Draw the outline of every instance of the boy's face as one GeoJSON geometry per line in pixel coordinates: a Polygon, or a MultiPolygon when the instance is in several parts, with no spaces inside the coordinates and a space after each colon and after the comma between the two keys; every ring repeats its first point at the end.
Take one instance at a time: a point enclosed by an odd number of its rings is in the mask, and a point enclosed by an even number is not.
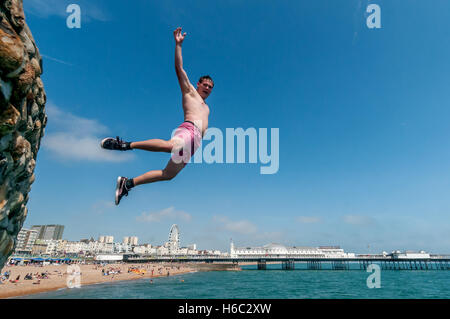
{"type": "Polygon", "coordinates": [[[197,85],[197,91],[201,97],[205,100],[210,94],[213,88],[213,82],[207,79],[205,79],[201,81],[203,82],[198,82],[197,85]]]}

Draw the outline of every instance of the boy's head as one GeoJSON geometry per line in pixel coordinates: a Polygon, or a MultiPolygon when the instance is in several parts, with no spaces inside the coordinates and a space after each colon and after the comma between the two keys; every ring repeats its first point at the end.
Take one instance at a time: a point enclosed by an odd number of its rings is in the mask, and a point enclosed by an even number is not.
{"type": "Polygon", "coordinates": [[[201,76],[197,84],[197,91],[201,97],[205,100],[210,94],[214,86],[214,83],[212,78],[208,75],[201,76]]]}

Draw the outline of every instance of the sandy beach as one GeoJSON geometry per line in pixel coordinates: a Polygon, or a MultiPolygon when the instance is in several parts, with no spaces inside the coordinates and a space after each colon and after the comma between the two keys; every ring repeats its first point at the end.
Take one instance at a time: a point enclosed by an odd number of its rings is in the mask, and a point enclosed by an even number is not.
{"type": "Polygon", "coordinates": [[[76,264],[69,268],[69,265],[23,266],[5,266],[1,271],[2,276],[8,270],[10,273],[9,279],[0,282],[0,298],[8,298],[39,293],[68,287],[68,285],[75,285],[79,282],[81,286],[85,285],[108,282],[126,280],[134,280],[144,278],[151,278],[165,276],[169,276],[196,271],[196,269],[187,265],[169,264],[153,264],[149,263],[137,264],[128,264],[120,263],[118,264],[108,264],[104,266],[92,264],[76,264]],[[32,273],[32,279],[28,280],[24,279],[26,275],[32,273]],[[18,276],[20,276],[18,281],[14,282],[18,276]]]}

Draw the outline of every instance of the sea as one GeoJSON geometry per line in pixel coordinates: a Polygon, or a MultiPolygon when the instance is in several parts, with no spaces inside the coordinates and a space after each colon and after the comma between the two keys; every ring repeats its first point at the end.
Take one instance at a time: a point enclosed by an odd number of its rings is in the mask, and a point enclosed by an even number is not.
{"type": "Polygon", "coordinates": [[[242,266],[242,271],[214,271],[186,273],[167,277],[145,278],[129,281],[123,281],[82,286],[79,288],[65,289],[20,297],[19,299],[450,299],[450,270],[379,270],[375,279],[375,272],[357,269],[343,270],[307,270],[296,264],[294,270],[282,270],[280,264],[268,264],[266,270],[257,270],[255,265],[242,266]]]}

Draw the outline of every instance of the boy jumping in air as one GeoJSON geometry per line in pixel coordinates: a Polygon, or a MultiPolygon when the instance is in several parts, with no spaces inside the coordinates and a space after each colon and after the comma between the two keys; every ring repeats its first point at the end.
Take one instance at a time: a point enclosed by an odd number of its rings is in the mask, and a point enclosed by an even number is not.
{"type": "Polygon", "coordinates": [[[175,41],[175,68],[182,94],[182,105],[184,113],[184,121],[177,129],[174,135],[170,140],[154,139],[136,142],[125,142],[119,138],[106,138],[102,140],[101,145],[103,149],[125,151],[135,149],[139,149],[148,151],[174,153],[165,168],[161,170],[152,170],[140,176],[133,178],[118,176],[115,197],[115,204],[118,205],[123,195],[127,196],[130,189],[135,186],[165,180],[170,180],[176,176],[183,168],[200,145],[202,138],[208,127],[209,106],[204,102],[210,94],[214,86],[214,83],[211,77],[207,75],[201,77],[198,82],[196,88],[191,84],[186,73],[183,68],[182,53],[182,44],[187,33],[182,34],[182,28],[179,27],[173,32],[175,41]]]}

